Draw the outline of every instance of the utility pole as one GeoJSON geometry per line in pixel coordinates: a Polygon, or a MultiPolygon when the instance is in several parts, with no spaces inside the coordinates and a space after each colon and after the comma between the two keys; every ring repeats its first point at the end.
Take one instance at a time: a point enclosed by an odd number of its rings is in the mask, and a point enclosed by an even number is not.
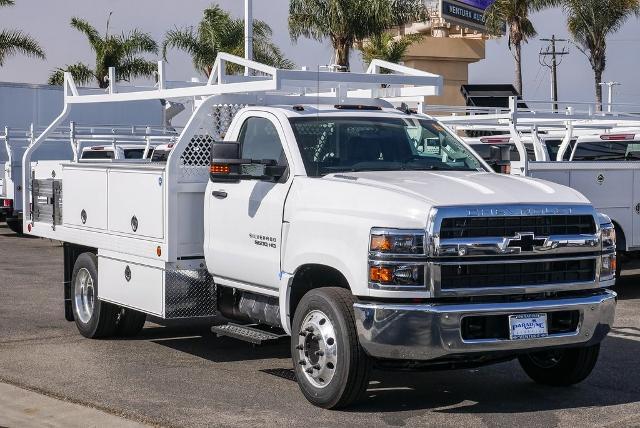
{"type": "Polygon", "coordinates": [[[541,65],[551,69],[551,94],[553,102],[553,110],[558,111],[558,90],[557,67],[561,64],[563,56],[568,55],[569,51],[564,47],[558,52],[556,43],[559,42],[563,43],[568,41],[565,39],[557,39],[554,34],[550,39],[539,39],[542,41],[550,43],[544,51],[540,49],[539,57],[539,61],[541,65]]]}
{"type": "Polygon", "coordinates": [[[599,85],[608,87],[608,107],[607,111],[612,113],[613,95],[613,87],[623,85],[619,82],[612,81],[608,82],[599,83],[599,85]]]}
{"type": "MultiPolygon", "coordinates": [[[[245,47],[245,59],[252,60],[253,58],[253,19],[252,0],[245,0],[245,47]]],[[[250,76],[250,71],[249,67],[245,67],[245,76],[250,76]]]]}

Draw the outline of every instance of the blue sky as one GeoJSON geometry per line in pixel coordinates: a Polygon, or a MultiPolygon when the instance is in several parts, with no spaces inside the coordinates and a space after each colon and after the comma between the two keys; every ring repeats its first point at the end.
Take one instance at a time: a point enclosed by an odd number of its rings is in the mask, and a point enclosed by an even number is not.
{"type": "MultiPolygon", "coordinates": [[[[151,33],[159,42],[168,28],[197,24],[203,8],[211,4],[212,0],[100,0],[16,0],[16,6],[0,10],[0,27],[24,29],[39,40],[47,52],[47,61],[41,61],[20,57],[10,58],[0,70],[0,81],[43,83],[55,67],[79,61],[93,62],[92,55],[83,36],[69,26],[70,16],[78,16],[87,19],[103,31],[109,11],[113,11],[111,29],[121,31],[137,27],[151,33]]],[[[604,80],[617,80],[624,85],[616,89],[616,101],[640,104],[640,84],[637,76],[640,69],[640,20],[632,17],[621,31],[611,36],[609,43],[607,69],[604,80]]],[[[331,62],[331,50],[329,44],[306,40],[293,43],[289,37],[287,27],[288,0],[254,0],[254,16],[268,22],[274,30],[274,39],[289,57],[299,66],[313,67],[331,62]]],[[[586,58],[575,48],[569,47],[571,52],[559,68],[560,98],[564,100],[589,101],[593,99],[593,77],[586,58]]],[[[505,39],[487,42],[487,59],[470,67],[470,79],[472,83],[511,83],[513,79],[513,60],[505,39]]],[[[534,38],[524,49],[524,63],[525,97],[531,99],[548,99],[550,95],[549,71],[538,63],[538,52],[545,44],[534,38]]],[[[565,18],[560,10],[554,9],[535,14],[533,20],[541,37],[550,37],[553,33],[562,38],[567,37],[565,18]]],[[[169,56],[168,72],[170,80],[187,80],[196,75],[189,58],[180,52],[172,51],[169,56]]],[[[218,4],[238,16],[242,16],[243,0],[220,0],[218,4]]],[[[356,68],[362,68],[359,54],[355,53],[351,60],[356,68]]]]}

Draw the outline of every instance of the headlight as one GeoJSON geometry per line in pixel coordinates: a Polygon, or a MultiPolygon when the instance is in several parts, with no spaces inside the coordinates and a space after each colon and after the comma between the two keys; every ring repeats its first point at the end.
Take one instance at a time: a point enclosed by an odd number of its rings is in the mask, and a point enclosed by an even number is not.
{"type": "Polygon", "coordinates": [[[615,251],[616,245],[616,234],[615,229],[612,223],[600,224],[601,232],[602,251],[607,253],[603,254],[601,259],[600,280],[609,280],[615,278],[617,266],[617,259],[615,251]]]}
{"type": "Polygon", "coordinates": [[[420,230],[373,228],[370,235],[368,272],[369,286],[375,288],[401,290],[414,290],[418,288],[425,289],[425,279],[426,259],[422,260],[420,256],[425,254],[425,230],[420,230]]]}
{"type": "Polygon", "coordinates": [[[602,247],[603,249],[612,248],[616,248],[616,233],[613,224],[610,223],[601,225],[601,231],[602,247]]]}
{"type": "Polygon", "coordinates": [[[370,244],[369,248],[372,253],[394,254],[401,255],[424,254],[424,231],[414,230],[372,228],[370,239],[370,244]]]}

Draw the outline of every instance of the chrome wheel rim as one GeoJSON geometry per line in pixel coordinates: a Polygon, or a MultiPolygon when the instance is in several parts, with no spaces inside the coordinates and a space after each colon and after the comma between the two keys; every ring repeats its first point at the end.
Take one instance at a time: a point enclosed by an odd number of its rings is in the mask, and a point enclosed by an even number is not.
{"type": "Polygon", "coordinates": [[[302,323],[298,338],[298,344],[296,348],[298,351],[298,361],[301,367],[301,370],[308,382],[317,388],[323,388],[330,383],[336,371],[338,362],[336,333],[333,325],[328,316],[320,310],[312,310],[305,318],[302,323]]]}
{"type": "Polygon", "coordinates": [[[93,279],[87,268],[82,268],[77,272],[74,288],[74,295],[76,310],[76,315],[82,323],[87,324],[90,320],[94,311],[95,301],[95,291],[93,279]]]}

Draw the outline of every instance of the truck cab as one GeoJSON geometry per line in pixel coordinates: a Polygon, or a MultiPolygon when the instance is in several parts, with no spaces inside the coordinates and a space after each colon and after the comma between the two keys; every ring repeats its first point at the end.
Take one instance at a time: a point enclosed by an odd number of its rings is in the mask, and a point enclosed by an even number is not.
{"type": "MultiPolygon", "coordinates": [[[[567,187],[535,179],[498,174],[445,125],[431,117],[396,108],[389,99],[407,100],[437,94],[441,77],[375,59],[366,74],[280,70],[222,53],[207,85],[165,89],[161,73],[157,90],[93,96],[85,102],[117,103],[129,99],[166,99],[200,95],[197,106],[163,162],[61,162],[61,175],[40,180],[28,172],[22,175],[33,201],[24,225],[27,233],[64,242],[65,317],[87,338],[134,336],[140,331],[148,314],[168,320],[222,315],[232,322],[211,328],[216,333],[257,343],[286,337],[290,342],[293,368],[303,395],[316,406],[341,409],[364,397],[372,367],[394,370],[475,367],[517,358],[530,378],[545,385],[572,385],[585,379],[595,367],[601,342],[613,324],[616,295],[612,290],[616,263],[615,234],[610,219],[598,213],[583,195],[567,187]],[[238,76],[225,76],[226,61],[262,72],[259,80],[249,75],[238,90],[238,76]],[[333,88],[327,92],[299,92],[302,84],[313,90],[333,88]],[[383,67],[396,74],[379,73],[383,67]]],[[[46,132],[28,148],[23,163],[47,140],[46,132]]],[[[82,106],[83,98],[70,90],[69,106],[82,106]]],[[[65,120],[66,108],[51,128],[65,120]]],[[[151,141],[164,135],[144,134],[151,141]]],[[[70,75],[65,84],[74,89],[70,75]]]]}

